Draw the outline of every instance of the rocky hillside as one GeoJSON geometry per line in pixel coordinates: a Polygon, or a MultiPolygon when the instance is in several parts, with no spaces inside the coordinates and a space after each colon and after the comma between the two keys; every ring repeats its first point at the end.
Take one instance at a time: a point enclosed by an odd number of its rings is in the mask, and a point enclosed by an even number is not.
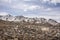
{"type": "Polygon", "coordinates": [[[52,19],[46,20],[48,19],[42,18],[30,18],[22,16],[15,16],[15,17],[10,15],[6,15],[4,16],[0,16],[0,40],[60,40],[60,23],[59,23],[56,21],[52,19]]]}
{"type": "MultiPolygon", "coordinates": [[[[51,19],[49,19],[49,21],[46,22],[46,19],[42,18],[41,19],[37,19],[37,18],[35,19],[33,18],[33,20],[28,20],[28,21],[25,21],[25,20],[22,21],[16,22],[15,21],[6,21],[6,20],[0,20],[0,40],[60,40],[60,26],[59,26],[60,24],[57,24],[58,22],[55,21],[51,19]],[[36,20],[40,21],[40,22],[38,22],[36,20]],[[53,23],[54,25],[52,25],[53,23]],[[40,22],[42,22],[40,23],[40,22]],[[54,23],[55,23],[55,24],[54,23]],[[57,25],[56,24],[57,24],[57,25]]],[[[18,18],[20,18],[19,16],[18,18]]],[[[25,17],[23,17],[24,19],[25,17]]],[[[31,17],[30,19],[32,19],[31,17]]],[[[22,17],[22,16],[21,16],[22,17]]],[[[20,20],[20,19],[19,20],[20,20]]]]}

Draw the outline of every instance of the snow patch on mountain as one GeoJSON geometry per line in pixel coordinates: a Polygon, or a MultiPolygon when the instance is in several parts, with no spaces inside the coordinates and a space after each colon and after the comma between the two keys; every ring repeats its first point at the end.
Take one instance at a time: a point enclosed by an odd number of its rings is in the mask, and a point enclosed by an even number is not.
{"type": "Polygon", "coordinates": [[[9,14],[8,15],[2,16],[0,14],[0,19],[7,21],[11,21],[18,22],[24,22],[35,23],[40,24],[38,23],[43,24],[44,24],[48,23],[52,25],[57,25],[58,23],[58,22],[52,19],[48,19],[48,20],[44,18],[39,18],[35,17],[37,18],[32,18],[21,16],[13,16],[9,14]]]}

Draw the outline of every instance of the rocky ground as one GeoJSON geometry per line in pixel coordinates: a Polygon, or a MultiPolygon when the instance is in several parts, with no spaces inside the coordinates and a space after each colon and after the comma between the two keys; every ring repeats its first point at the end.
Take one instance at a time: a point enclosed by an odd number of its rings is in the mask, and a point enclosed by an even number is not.
{"type": "Polygon", "coordinates": [[[48,24],[44,25],[33,24],[23,23],[19,23],[9,22],[5,22],[4,20],[4,22],[0,20],[0,40],[60,40],[60,27],[58,26],[54,26],[50,25],[46,26],[48,24]]]}

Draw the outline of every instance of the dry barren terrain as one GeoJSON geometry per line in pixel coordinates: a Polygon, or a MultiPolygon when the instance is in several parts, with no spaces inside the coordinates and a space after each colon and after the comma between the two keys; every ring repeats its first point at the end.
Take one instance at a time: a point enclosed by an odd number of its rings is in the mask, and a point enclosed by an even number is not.
{"type": "Polygon", "coordinates": [[[25,23],[17,22],[12,22],[0,20],[0,40],[60,40],[60,26],[59,25],[55,26],[52,25],[47,23],[45,24],[37,24],[31,23],[33,24],[29,23],[27,23],[23,22],[25,23]]]}

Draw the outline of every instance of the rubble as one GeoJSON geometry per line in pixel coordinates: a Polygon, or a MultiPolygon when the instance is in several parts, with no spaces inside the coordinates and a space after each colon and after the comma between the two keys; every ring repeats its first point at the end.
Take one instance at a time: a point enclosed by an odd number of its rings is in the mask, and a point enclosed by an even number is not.
{"type": "Polygon", "coordinates": [[[20,26],[15,25],[17,26],[7,26],[1,27],[0,25],[0,40],[60,40],[60,28],[48,27],[38,26],[28,25],[30,26],[24,25],[25,26],[18,25],[20,26]],[[41,30],[41,28],[42,28],[42,29],[41,30]],[[37,29],[38,29],[38,30],[37,31],[37,29]]]}

